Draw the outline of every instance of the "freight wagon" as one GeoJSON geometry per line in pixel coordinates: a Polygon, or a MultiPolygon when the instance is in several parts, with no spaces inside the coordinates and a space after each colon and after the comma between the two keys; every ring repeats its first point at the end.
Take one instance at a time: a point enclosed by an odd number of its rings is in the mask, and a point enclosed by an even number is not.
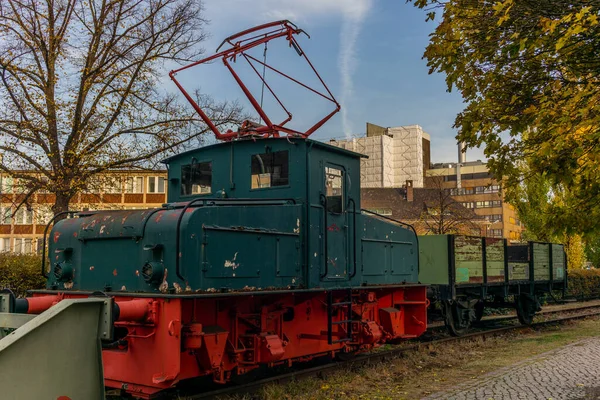
{"type": "Polygon", "coordinates": [[[530,324],[536,311],[540,310],[538,297],[543,294],[550,294],[554,291],[565,291],[567,286],[566,259],[563,245],[557,244],[531,242],[526,245],[508,246],[506,239],[474,237],[455,235],[433,235],[419,237],[420,268],[419,273],[419,281],[429,285],[428,296],[433,306],[440,309],[450,332],[456,335],[462,334],[475,322],[481,319],[486,307],[514,307],[521,323],[530,324]]]}

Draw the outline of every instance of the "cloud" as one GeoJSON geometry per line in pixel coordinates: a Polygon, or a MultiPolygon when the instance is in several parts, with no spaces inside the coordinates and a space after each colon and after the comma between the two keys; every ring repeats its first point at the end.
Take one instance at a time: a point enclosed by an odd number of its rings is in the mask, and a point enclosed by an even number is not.
{"type": "Polygon", "coordinates": [[[215,0],[207,0],[205,3],[208,12],[216,17],[209,15],[209,19],[221,21],[221,16],[225,15],[230,18],[242,19],[247,21],[262,22],[284,19],[289,19],[294,22],[301,23],[311,18],[317,17],[357,15],[365,15],[371,0],[255,0],[251,2],[248,0],[230,0],[225,3],[215,0]]]}
{"type": "Polygon", "coordinates": [[[342,127],[344,135],[348,137],[353,133],[348,111],[349,107],[349,103],[353,94],[353,75],[356,65],[356,43],[364,20],[371,6],[371,0],[362,0],[360,1],[355,1],[352,7],[345,10],[340,35],[340,49],[338,61],[341,79],[341,92],[340,101],[341,107],[342,127]]]}

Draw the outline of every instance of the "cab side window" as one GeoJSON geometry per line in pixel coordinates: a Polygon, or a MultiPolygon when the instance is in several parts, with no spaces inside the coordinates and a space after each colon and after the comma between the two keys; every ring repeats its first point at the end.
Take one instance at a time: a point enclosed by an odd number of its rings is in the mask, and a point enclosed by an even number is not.
{"type": "Polygon", "coordinates": [[[267,188],[281,186],[287,186],[289,183],[289,153],[286,149],[285,151],[279,151],[253,155],[251,162],[251,189],[267,188]]]}
{"type": "Polygon", "coordinates": [[[195,163],[181,166],[181,196],[200,194],[211,194],[212,172],[212,162],[201,162],[199,163],[195,163]]]}
{"type": "Polygon", "coordinates": [[[332,167],[325,167],[325,194],[327,201],[327,211],[333,213],[343,213],[344,193],[344,171],[338,168],[332,167]]]}

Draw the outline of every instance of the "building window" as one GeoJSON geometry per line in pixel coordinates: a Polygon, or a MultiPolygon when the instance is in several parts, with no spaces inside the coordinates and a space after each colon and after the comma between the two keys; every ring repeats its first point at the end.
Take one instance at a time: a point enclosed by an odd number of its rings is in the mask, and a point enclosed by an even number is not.
{"type": "Polygon", "coordinates": [[[33,239],[29,238],[15,238],[14,247],[14,252],[16,253],[25,254],[29,254],[34,252],[35,250],[33,244],[33,239]]]}
{"type": "Polygon", "coordinates": [[[0,176],[0,193],[12,193],[13,189],[13,178],[9,176],[0,176]]]}
{"type": "Polygon", "coordinates": [[[344,178],[343,171],[340,169],[332,167],[325,167],[325,194],[327,202],[327,211],[333,213],[339,214],[343,212],[343,184],[344,178]]]}
{"type": "Polygon", "coordinates": [[[502,238],[502,229],[491,229],[489,230],[488,231],[488,235],[492,237],[502,238]]]}
{"type": "Polygon", "coordinates": [[[499,186],[497,185],[491,185],[487,186],[479,186],[475,188],[476,195],[477,194],[483,194],[498,193],[499,191],[499,186]]]}
{"type": "Polygon", "coordinates": [[[21,207],[16,213],[14,219],[15,226],[16,225],[31,225],[33,222],[33,211],[27,209],[23,207],[21,207]]]}
{"type": "Polygon", "coordinates": [[[483,208],[500,207],[503,205],[502,204],[500,200],[494,200],[492,201],[477,201],[475,207],[478,208],[483,208]]]}
{"type": "Polygon", "coordinates": [[[34,214],[35,220],[36,225],[47,225],[53,217],[53,213],[50,205],[38,205],[35,210],[34,214]]]}
{"type": "Polygon", "coordinates": [[[471,209],[475,208],[475,203],[473,202],[462,202],[461,204],[466,208],[471,209]]]}
{"type": "Polygon", "coordinates": [[[384,216],[392,216],[392,210],[390,209],[369,209],[368,211],[384,216]]]}
{"type": "Polygon", "coordinates": [[[207,194],[211,193],[212,171],[212,162],[202,162],[182,166],[181,173],[181,195],[207,194]]]}
{"type": "Polygon", "coordinates": [[[484,215],[484,219],[490,222],[498,222],[502,221],[502,215],[500,214],[495,214],[491,215],[484,215]]]}
{"type": "Polygon", "coordinates": [[[474,188],[454,188],[452,189],[447,189],[446,191],[452,195],[469,195],[474,194],[474,188]]]}
{"type": "Polygon", "coordinates": [[[125,192],[128,193],[143,193],[143,177],[127,177],[125,180],[125,192]]]}
{"type": "Polygon", "coordinates": [[[274,187],[281,186],[285,186],[289,184],[289,154],[287,150],[275,152],[253,155],[251,161],[251,188],[253,189],[274,187]]]}
{"type": "Polygon", "coordinates": [[[4,208],[0,208],[0,225],[11,225],[12,223],[12,212],[11,207],[2,207],[4,208]]]}
{"type": "Polygon", "coordinates": [[[509,217],[509,223],[514,224],[516,224],[516,221],[514,217],[509,217]]]}
{"type": "Polygon", "coordinates": [[[10,238],[0,238],[0,252],[10,252],[10,238]]]}
{"type": "Polygon", "coordinates": [[[152,176],[148,178],[148,193],[165,193],[165,177],[152,176]]]}
{"type": "Polygon", "coordinates": [[[114,194],[118,194],[122,193],[123,189],[122,191],[121,178],[119,177],[112,177],[108,176],[110,177],[105,177],[102,187],[102,189],[103,193],[114,194]]]}
{"type": "Polygon", "coordinates": [[[446,175],[448,176],[444,176],[444,182],[457,181],[457,176],[455,175],[446,175]]]}

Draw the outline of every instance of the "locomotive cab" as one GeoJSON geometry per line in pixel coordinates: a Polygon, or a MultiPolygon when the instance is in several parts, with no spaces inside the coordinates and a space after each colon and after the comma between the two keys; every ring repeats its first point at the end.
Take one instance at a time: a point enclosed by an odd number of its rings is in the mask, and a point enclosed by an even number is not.
{"type": "MultiPolygon", "coordinates": [[[[193,150],[165,160],[169,173],[169,203],[194,201],[197,205],[208,204],[238,204],[243,207],[254,207],[262,202],[277,201],[288,206],[295,206],[301,211],[293,221],[295,225],[288,233],[298,235],[298,266],[308,264],[307,272],[295,275],[293,285],[314,287],[327,286],[327,281],[349,286],[357,271],[356,246],[360,209],[360,159],[362,155],[319,142],[306,139],[288,139],[274,138],[255,141],[248,140],[228,142],[193,150]]],[[[273,207],[269,213],[280,213],[273,207]]],[[[245,226],[256,230],[256,226],[245,226]]]]}

